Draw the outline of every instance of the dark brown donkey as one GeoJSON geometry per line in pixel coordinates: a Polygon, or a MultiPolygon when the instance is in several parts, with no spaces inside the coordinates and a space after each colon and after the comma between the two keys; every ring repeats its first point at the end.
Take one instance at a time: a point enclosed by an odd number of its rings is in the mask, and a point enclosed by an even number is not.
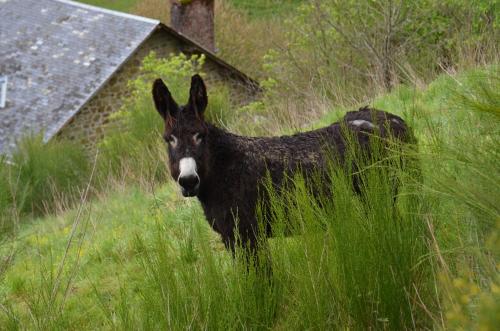
{"type": "Polygon", "coordinates": [[[306,175],[325,168],[327,161],[333,153],[337,159],[342,160],[346,151],[345,130],[349,130],[363,149],[370,149],[369,136],[374,135],[383,138],[393,136],[397,141],[410,142],[411,135],[404,121],[398,116],[381,111],[365,108],[347,114],[341,121],[320,129],[288,136],[276,137],[247,137],[235,135],[206,122],[203,117],[208,101],[204,82],[198,74],[192,77],[189,100],[183,107],[178,105],[161,79],[155,81],[153,87],[153,96],[155,105],[165,124],[164,139],[168,145],[169,166],[172,177],[179,185],[185,198],[197,196],[202,206],[206,217],[213,229],[221,235],[226,247],[234,251],[236,238],[252,249],[256,249],[258,228],[256,214],[259,192],[262,192],[262,181],[269,173],[274,184],[279,186],[286,174],[290,174],[299,169],[306,175]]]}

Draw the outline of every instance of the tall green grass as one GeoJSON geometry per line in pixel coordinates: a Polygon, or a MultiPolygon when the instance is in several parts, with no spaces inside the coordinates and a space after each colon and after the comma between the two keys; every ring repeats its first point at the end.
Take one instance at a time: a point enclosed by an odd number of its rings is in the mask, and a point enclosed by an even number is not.
{"type": "Polygon", "coordinates": [[[14,227],[21,217],[28,215],[40,215],[65,209],[72,206],[79,198],[84,185],[88,180],[90,169],[90,162],[83,148],[71,142],[55,140],[45,144],[40,134],[26,137],[20,141],[17,148],[11,156],[10,160],[4,159],[0,161],[0,216],[2,232],[4,234],[14,227]]]}
{"type": "MultiPolygon", "coordinates": [[[[189,208],[168,189],[148,198],[132,193],[106,202],[107,210],[86,227],[101,229],[89,234],[79,233],[84,244],[73,246],[60,283],[67,285],[74,292],[54,292],[55,276],[64,252],[64,237],[53,242],[43,233],[30,235],[28,252],[35,250],[41,257],[36,273],[22,272],[19,264],[7,278],[8,287],[16,289],[8,295],[27,304],[29,313],[40,328],[64,328],[76,322],[89,329],[99,325],[119,329],[165,329],[178,330],[187,328],[206,329],[279,329],[340,328],[348,326],[356,329],[418,327],[429,325],[429,320],[419,307],[422,302],[431,310],[433,301],[428,288],[431,284],[425,225],[415,211],[421,206],[419,201],[403,194],[396,211],[388,168],[367,168],[363,174],[365,186],[362,197],[354,193],[350,179],[345,177],[345,172],[332,168],[332,195],[322,198],[322,207],[312,198],[304,182],[297,176],[291,190],[284,195],[271,197],[276,235],[270,246],[273,273],[268,277],[253,269],[247,270],[246,261],[241,255],[234,261],[216,237],[211,234],[199,208],[189,208]],[[286,237],[278,229],[285,227],[296,229],[293,238],[286,237]],[[79,257],[81,266],[73,277],[72,272],[79,257]],[[89,318],[78,313],[87,310],[89,318]],[[107,219],[110,224],[98,224],[107,219]]],[[[23,322],[28,315],[14,305],[11,313],[23,322]]],[[[54,222],[54,235],[58,236],[70,225],[54,222]]]]}
{"type": "Polygon", "coordinates": [[[450,121],[456,123],[460,119],[470,125],[454,125],[439,133],[438,144],[432,154],[432,162],[441,166],[428,168],[428,185],[432,192],[432,197],[441,201],[441,205],[434,206],[436,217],[441,222],[436,222],[436,233],[442,249],[443,261],[443,269],[441,273],[441,283],[446,289],[445,293],[447,310],[446,316],[449,328],[480,329],[494,329],[499,322],[498,318],[500,294],[497,289],[499,285],[498,270],[500,255],[500,246],[498,241],[500,209],[498,203],[500,199],[500,172],[497,165],[500,155],[500,119],[498,115],[500,102],[500,82],[498,78],[498,67],[492,66],[488,70],[474,71],[464,74],[460,81],[455,82],[456,88],[450,91],[450,104],[453,111],[450,121]],[[437,228],[446,219],[448,227],[437,228]]]}
{"type": "MultiPolygon", "coordinates": [[[[276,235],[269,245],[273,273],[267,276],[246,267],[244,257],[234,260],[208,225],[198,204],[180,197],[173,186],[166,185],[149,193],[130,187],[83,205],[83,209],[71,211],[22,228],[17,241],[1,247],[2,257],[15,248],[17,253],[0,274],[0,324],[6,328],[65,329],[77,325],[82,329],[274,329],[282,330],[323,329],[494,329],[498,322],[498,206],[490,202],[499,201],[497,160],[498,150],[498,118],[490,112],[479,112],[456,96],[476,89],[471,75],[440,78],[425,91],[406,86],[375,101],[378,107],[404,116],[411,123],[419,142],[419,158],[423,178],[418,180],[406,174],[398,157],[390,157],[375,166],[361,168],[363,188],[361,195],[353,192],[350,178],[334,167],[331,171],[331,193],[318,201],[312,198],[309,185],[299,177],[294,178],[289,190],[281,195],[271,195],[276,235]],[[402,176],[395,205],[392,175],[394,171],[402,176]],[[284,225],[293,230],[293,236],[285,236],[284,225]]],[[[498,95],[494,81],[496,67],[473,72],[489,89],[488,95],[498,95]]],[[[473,100],[490,103],[472,91],[473,100]]]]}
{"type": "Polygon", "coordinates": [[[64,204],[64,198],[61,194],[77,195],[83,185],[88,179],[89,169],[89,160],[83,149],[78,147],[75,143],[64,141],[54,141],[45,145],[41,136],[34,136],[25,139],[19,143],[17,149],[12,156],[12,162],[14,166],[14,175],[13,180],[18,180],[19,185],[16,190],[15,195],[20,210],[27,212],[41,213],[48,210],[54,210],[56,200],[64,204]]]}
{"type": "Polygon", "coordinates": [[[324,179],[306,181],[300,176],[294,178],[285,192],[275,192],[272,188],[270,202],[275,234],[281,239],[273,255],[278,266],[280,281],[286,283],[285,306],[292,308],[293,314],[285,320],[290,329],[340,329],[346,327],[357,329],[400,329],[429,327],[431,318],[424,309],[432,310],[437,300],[431,293],[433,260],[428,259],[427,226],[423,216],[426,207],[414,186],[419,179],[411,175],[419,172],[404,166],[399,153],[381,155],[382,150],[378,142],[374,142],[374,151],[368,159],[354,147],[346,162],[358,164],[355,168],[347,167],[347,171],[333,162],[329,174],[329,194],[317,198],[312,192],[320,185],[326,185],[324,179]],[[394,177],[397,173],[400,177],[397,203],[395,203],[394,177]],[[361,193],[355,193],[353,184],[354,177],[360,185],[361,193]],[[290,239],[285,238],[291,229],[301,237],[290,239]]]}

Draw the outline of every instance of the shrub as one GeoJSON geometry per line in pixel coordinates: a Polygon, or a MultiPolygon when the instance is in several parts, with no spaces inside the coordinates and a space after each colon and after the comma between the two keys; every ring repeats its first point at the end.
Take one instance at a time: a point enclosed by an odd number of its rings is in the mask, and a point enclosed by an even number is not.
{"type": "Polygon", "coordinates": [[[287,48],[269,52],[267,66],[270,76],[278,81],[283,94],[291,93],[303,97],[312,88],[331,99],[343,101],[343,97],[356,98],[372,96],[381,89],[390,89],[400,81],[427,80],[433,79],[442,68],[455,68],[460,65],[496,60],[497,56],[499,19],[495,12],[496,4],[490,1],[478,0],[474,6],[461,0],[408,2],[400,2],[316,0],[302,5],[298,15],[287,22],[287,48]]]}
{"type": "Polygon", "coordinates": [[[439,279],[443,299],[446,325],[450,328],[461,329],[476,329],[493,330],[498,324],[499,300],[499,292],[498,262],[500,258],[499,223],[500,208],[498,203],[500,199],[498,161],[500,157],[500,139],[498,106],[500,99],[498,73],[498,67],[491,67],[486,70],[477,70],[463,75],[459,82],[455,82],[454,88],[447,101],[454,111],[452,117],[453,127],[459,130],[441,130],[439,140],[439,147],[432,157],[432,163],[441,165],[428,170],[428,184],[431,190],[431,198],[441,202],[433,206],[438,244],[434,253],[442,259],[439,271],[439,279]]]}
{"type": "Polygon", "coordinates": [[[12,204],[12,200],[9,182],[10,175],[9,172],[9,165],[4,157],[0,157],[0,234],[5,232],[14,225],[14,223],[11,218],[12,204]]]}
{"type": "Polygon", "coordinates": [[[75,201],[79,196],[80,191],[85,183],[89,180],[89,173],[90,165],[85,151],[78,145],[70,141],[53,140],[45,144],[41,135],[25,137],[18,145],[17,150],[13,153],[8,186],[11,196],[11,200],[18,212],[40,214],[49,211],[55,211],[58,207],[62,207],[75,201]]]}

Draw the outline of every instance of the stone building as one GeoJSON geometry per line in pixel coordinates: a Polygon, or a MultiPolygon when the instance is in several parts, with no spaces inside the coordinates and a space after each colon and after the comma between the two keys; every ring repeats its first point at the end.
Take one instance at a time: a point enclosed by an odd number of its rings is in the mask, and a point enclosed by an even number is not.
{"type": "Polygon", "coordinates": [[[0,0],[0,75],[8,78],[6,103],[0,110],[0,154],[7,154],[14,149],[17,141],[28,133],[42,133],[45,142],[58,135],[78,140],[90,147],[103,135],[103,126],[108,120],[109,115],[120,108],[128,94],[127,82],[137,76],[142,59],[153,50],[161,57],[181,52],[188,54],[206,54],[204,70],[207,74],[208,88],[212,82],[220,82],[228,86],[232,100],[236,103],[245,103],[255,98],[259,91],[258,84],[240,71],[217,57],[214,53],[158,21],[104,9],[66,0],[0,0]]]}

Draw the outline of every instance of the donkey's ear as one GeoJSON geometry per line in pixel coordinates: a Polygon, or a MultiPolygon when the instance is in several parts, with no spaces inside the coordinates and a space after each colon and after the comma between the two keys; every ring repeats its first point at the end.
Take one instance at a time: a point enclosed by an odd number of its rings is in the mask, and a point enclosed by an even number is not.
{"type": "Polygon", "coordinates": [[[189,101],[189,106],[193,107],[198,115],[202,115],[205,110],[207,106],[208,102],[207,94],[205,85],[200,75],[196,74],[193,77],[192,75],[189,101]]]}
{"type": "Polygon", "coordinates": [[[162,118],[166,120],[168,116],[175,117],[178,111],[178,105],[172,97],[167,87],[162,80],[158,78],[155,81],[153,85],[152,92],[155,105],[157,110],[162,117],[162,118]]]}

